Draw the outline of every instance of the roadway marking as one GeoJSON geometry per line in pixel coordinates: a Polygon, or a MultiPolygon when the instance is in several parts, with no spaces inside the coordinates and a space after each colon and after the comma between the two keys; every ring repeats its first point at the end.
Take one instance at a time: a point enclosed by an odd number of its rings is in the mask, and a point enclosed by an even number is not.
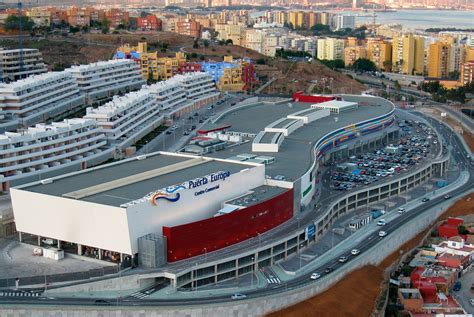
{"type": "Polygon", "coordinates": [[[134,293],[129,296],[139,299],[143,299],[149,296],[149,294],[145,294],[145,293],[139,291],[139,292],[134,293]]]}
{"type": "Polygon", "coordinates": [[[21,292],[10,291],[6,291],[4,292],[0,292],[0,296],[7,297],[35,297],[40,296],[40,293],[21,292]]]}

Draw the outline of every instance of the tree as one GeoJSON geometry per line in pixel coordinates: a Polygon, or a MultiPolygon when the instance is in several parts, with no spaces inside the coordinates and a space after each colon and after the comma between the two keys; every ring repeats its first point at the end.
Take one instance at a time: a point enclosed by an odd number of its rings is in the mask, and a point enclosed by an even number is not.
{"type": "Polygon", "coordinates": [[[332,69],[344,68],[344,61],[340,59],[337,59],[333,60],[320,60],[321,63],[328,67],[332,69]]]}
{"type": "Polygon", "coordinates": [[[80,31],[80,28],[75,26],[70,26],[69,29],[70,33],[73,33],[74,34],[80,31]]]}
{"type": "Polygon", "coordinates": [[[203,43],[205,48],[208,48],[210,44],[211,43],[207,40],[203,40],[205,41],[203,43]]]}
{"type": "Polygon", "coordinates": [[[352,68],[357,71],[371,72],[375,72],[377,69],[375,63],[368,59],[364,58],[359,58],[353,63],[352,68]]]}
{"type": "Polygon", "coordinates": [[[233,43],[232,39],[228,39],[225,41],[225,45],[233,45],[233,43]]]}
{"type": "Polygon", "coordinates": [[[383,64],[384,70],[390,72],[392,70],[392,66],[393,66],[391,61],[389,60],[387,60],[383,62],[383,64]]]}
{"type": "Polygon", "coordinates": [[[197,40],[196,39],[193,43],[193,47],[194,49],[198,49],[199,48],[199,44],[197,40]]]}
{"type": "Polygon", "coordinates": [[[4,26],[6,30],[19,30],[21,25],[22,30],[27,31],[31,31],[35,25],[33,21],[30,17],[24,16],[9,15],[5,20],[5,22],[4,26]]]}
{"type": "Polygon", "coordinates": [[[451,72],[449,72],[448,77],[450,79],[454,80],[458,80],[460,75],[459,71],[455,70],[451,72]]]}
{"type": "Polygon", "coordinates": [[[401,86],[399,82],[398,81],[397,79],[394,83],[395,90],[399,92],[401,91],[401,86]]]}
{"type": "Polygon", "coordinates": [[[191,56],[191,58],[195,59],[196,58],[199,56],[195,53],[192,53],[191,56]]]}
{"type": "Polygon", "coordinates": [[[106,19],[104,19],[103,21],[102,19],[101,26],[101,30],[102,34],[106,34],[109,33],[110,29],[110,21],[106,19]]]}

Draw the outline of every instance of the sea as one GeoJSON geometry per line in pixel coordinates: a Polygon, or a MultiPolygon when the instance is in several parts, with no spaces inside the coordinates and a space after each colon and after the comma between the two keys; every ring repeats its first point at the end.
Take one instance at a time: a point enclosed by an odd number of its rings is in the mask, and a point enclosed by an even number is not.
{"type": "MultiPolygon", "coordinates": [[[[474,29],[474,11],[462,10],[464,11],[450,10],[398,10],[394,12],[376,12],[376,24],[401,24],[406,30],[415,30],[431,28],[443,28],[474,29]]],[[[364,11],[341,11],[344,13],[356,15],[356,23],[362,22],[373,23],[372,10],[364,11]]]]}

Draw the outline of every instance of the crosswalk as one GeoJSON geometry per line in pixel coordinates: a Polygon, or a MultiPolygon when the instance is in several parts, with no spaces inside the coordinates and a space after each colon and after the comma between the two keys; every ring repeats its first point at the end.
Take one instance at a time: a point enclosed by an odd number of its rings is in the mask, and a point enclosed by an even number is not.
{"type": "Polygon", "coordinates": [[[0,293],[0,297],[36,297],[40,296],[40,293],[23,292],[19,291],[1,291],[0,293]]]}
{"type": "Polygon", "coordinates": [[[280,284],[281,282],[281,281],[277,275],[269,268],[261,268],[260,270],[265,277],[268,284],[280,284]]]}
{"type": "Polygon", "coordinates": [[[130,297],[133,297],[137,299],[143,299],[149,296],[149,294],[144,293],[140,291],[138,292],[136,292],[130,295],[130,297]]]}

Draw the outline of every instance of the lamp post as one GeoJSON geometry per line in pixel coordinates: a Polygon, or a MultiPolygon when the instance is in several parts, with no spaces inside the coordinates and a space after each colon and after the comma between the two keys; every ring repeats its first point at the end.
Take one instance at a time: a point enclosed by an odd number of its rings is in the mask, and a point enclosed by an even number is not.
{"type": "Polygon", "coordinates": [[[255,267],[254,262],[254,257],[252,257],[251,260],[252,267],[251,274],[251,288],[253,288],[253,283],[254,271],[255,267]]]}
{"type": "Polygon", "coordinates": [[[207,264],[207,249],[205,246],[203,249],[205,252],[205,261],[207,264]]]}

